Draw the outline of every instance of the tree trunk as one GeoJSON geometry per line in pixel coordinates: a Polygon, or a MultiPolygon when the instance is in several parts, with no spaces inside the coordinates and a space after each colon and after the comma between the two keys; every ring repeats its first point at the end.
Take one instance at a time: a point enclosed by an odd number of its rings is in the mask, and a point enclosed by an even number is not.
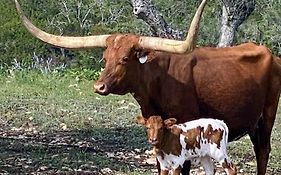
{"type": "Polygon", "coordinates": [[[173,29],[165,20],[162,15],[152,3],[151,0],[131,0],[133,7],[133,12],[137,17],[137,18],[141,19],[147,23],[149,25],[154,36],[159,36],[164,38],[177,39],[181,39],[185,36],[183,32],[176,29],[173,29]]]}
{"type": "Polygon", "coordinates": [[[234,41],[235,31],[236,31],[235,26],[232,25],[234,24],[229,23],[228,18],[228,13],[226,8],[223,4],[222,9],[221,23],[220,32],[220,37],[219,42],[217,47],[224,47],[232,45],[234,41]]]}
{"type": "Polygon", "coordinates": [[[238,28],[247,18],[254,10],[255,8],[255,0],[222,0],[222,13],[221,18],[220,37],[218,47],[225,47],[233,45],[235,36],[235,34],[238,28]]]}
{"type": "MultiPolygon", "coordinates": [[[[245,21],[250,14],[251,14],[255,7],[255,0],[222,0],[222,13],[221,18],[220,37],[218,47],[223,47],[230,46],[234,43],[235,33],[240,25],[245,21]]],[[[131,0],[133,7],[133,12],[137,17],[141,19],[149,25],[153,34],[153,35],[162,37],[167,38],[179,39],[183,39],[185,32],[172,28],[170,24],[167,23],[161,14],[157,9],[152,3],[151,0],[131,0]]]]}

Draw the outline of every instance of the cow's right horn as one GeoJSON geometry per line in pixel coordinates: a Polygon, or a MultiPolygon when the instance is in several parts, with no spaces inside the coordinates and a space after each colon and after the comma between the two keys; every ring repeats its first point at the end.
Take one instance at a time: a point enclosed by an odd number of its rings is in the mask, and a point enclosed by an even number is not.
{"type": "Polygon", "coordinates": [[[106,47],[106,39],[111,35],[103,35],[91,36],[79,37],[59,36],[50,34],[43,31],[32,24],[26,17],[21,9],[20,5],[17,0],[15,0],[17,11],[23,23],[27,29],[32,35],[41,40],[52,45],[60,47],[74,49],[85,48],[102,47],[106,47]]]}
{"type": "Polygon", "coordinates": [[[190,52],[193,50],[197,35],[197,33],[199,26],[200,20],[207,0],[202,0],[202,1],[196,12],[192,21],[185,41],[181,41],[169,39],[154,37],[140,37],[139,42],[139,46],[143,48],[151,49],[155,50],[162,51],[177,53],[183,53],[190,52]]]}

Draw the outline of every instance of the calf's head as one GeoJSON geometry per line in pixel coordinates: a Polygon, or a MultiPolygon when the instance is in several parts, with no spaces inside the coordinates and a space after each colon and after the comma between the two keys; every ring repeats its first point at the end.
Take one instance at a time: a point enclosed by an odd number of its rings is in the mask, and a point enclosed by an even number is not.
{"type": "Polygon", "coordinates": [[[152,116],[147,119],[142,116],[137,116],[137,123],[141,124],[145,126],[147,130],[147,135],[148,141],[151,145],[156,146],[161,146],[164,140],[165,134],[171,126],[175,124],[177,120],[174,118],[170,118],[163,121],[163,119],[159,116],[152,116]]]}

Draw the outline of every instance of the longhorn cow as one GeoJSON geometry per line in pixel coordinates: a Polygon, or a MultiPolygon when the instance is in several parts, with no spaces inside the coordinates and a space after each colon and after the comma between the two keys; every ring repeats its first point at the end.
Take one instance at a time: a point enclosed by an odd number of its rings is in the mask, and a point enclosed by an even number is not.
{"type": "MultiPolygon", "coordinates": [[[[270,140],[272,128],[275,120],[281,88],[281,62],[265,47],[250,43],[242,44],[234,47],[220,48],[214,48],[206,47],[194,48],[194,43],[200,18],[207,0],[202,1],[192,21],[185,41],[181,41],[152,37],[139,36],[131,34],[118,34],[80,37],[57,36],[44,32],[32,24],[24,15],[17,0],[15,0],[17,9],[23,23],[30,33],[44,42],[60,47],[73,49],[100,47],[107,47],[102,56],[106,66],[99,78],[94,84],[95,91],[103,96],[110,93],[122,95],[130,92],[140,105],[143,116],[160,115],[165,119],[173,115],[180,123],[203,117],[212,117],[225,121],[229,127],[229,141],[235,140],[248,133],[253,144],[257,162],[257,175],[265,175],[270,151],[270,140]]],[[[188,174],[190,164],[185,163],[182,173],[188,174]]]]}

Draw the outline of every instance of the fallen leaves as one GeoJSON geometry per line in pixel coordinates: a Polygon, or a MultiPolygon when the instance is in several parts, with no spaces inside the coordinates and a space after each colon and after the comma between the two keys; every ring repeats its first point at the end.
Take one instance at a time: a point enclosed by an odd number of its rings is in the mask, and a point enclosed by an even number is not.
{"type": "Polygon", "coordinates": [[[60,123],[60,128],[64,131],[68,129],[66,124],[64,123],[60,123]]]}
{"type": "MultiPolygon", "coordinates": [[[[27,124],[19,128],[12,129],[4,126],[0,128],[0,138],[1,160],[5,160],[0,163],[0,173],[17,174],[83,174],[106,175],[115,175],[120,174],[124,175],[127,174],[119,171],[122,166],[132,170],[138,169],[140,170],[147,170],[153,174],[157,174],[156,165],[156,159],[153,155],[153,151],[142,145],[146,140],[144,136],[142,140],[137,140],[136,133],[128,132],[134,130],[131,128],[107,128],[98,132],[94,133],[68,131],[49,133],[37,133],[35,134],[25,129],[35,127],[34,125],[27,124]]],[[[194,167],[191,172],[192,175],[204,174],[202,167],[194,167]]],[[[239,174],[255,174],[243,168],[238,167],[239,174]]],[[[223,170],[219,165],[215,165],[218,167],[216,175],[222,174],[223,170]]],[[[254,162],[249,162],[244,165],[254,166],[254,162]]]]}

